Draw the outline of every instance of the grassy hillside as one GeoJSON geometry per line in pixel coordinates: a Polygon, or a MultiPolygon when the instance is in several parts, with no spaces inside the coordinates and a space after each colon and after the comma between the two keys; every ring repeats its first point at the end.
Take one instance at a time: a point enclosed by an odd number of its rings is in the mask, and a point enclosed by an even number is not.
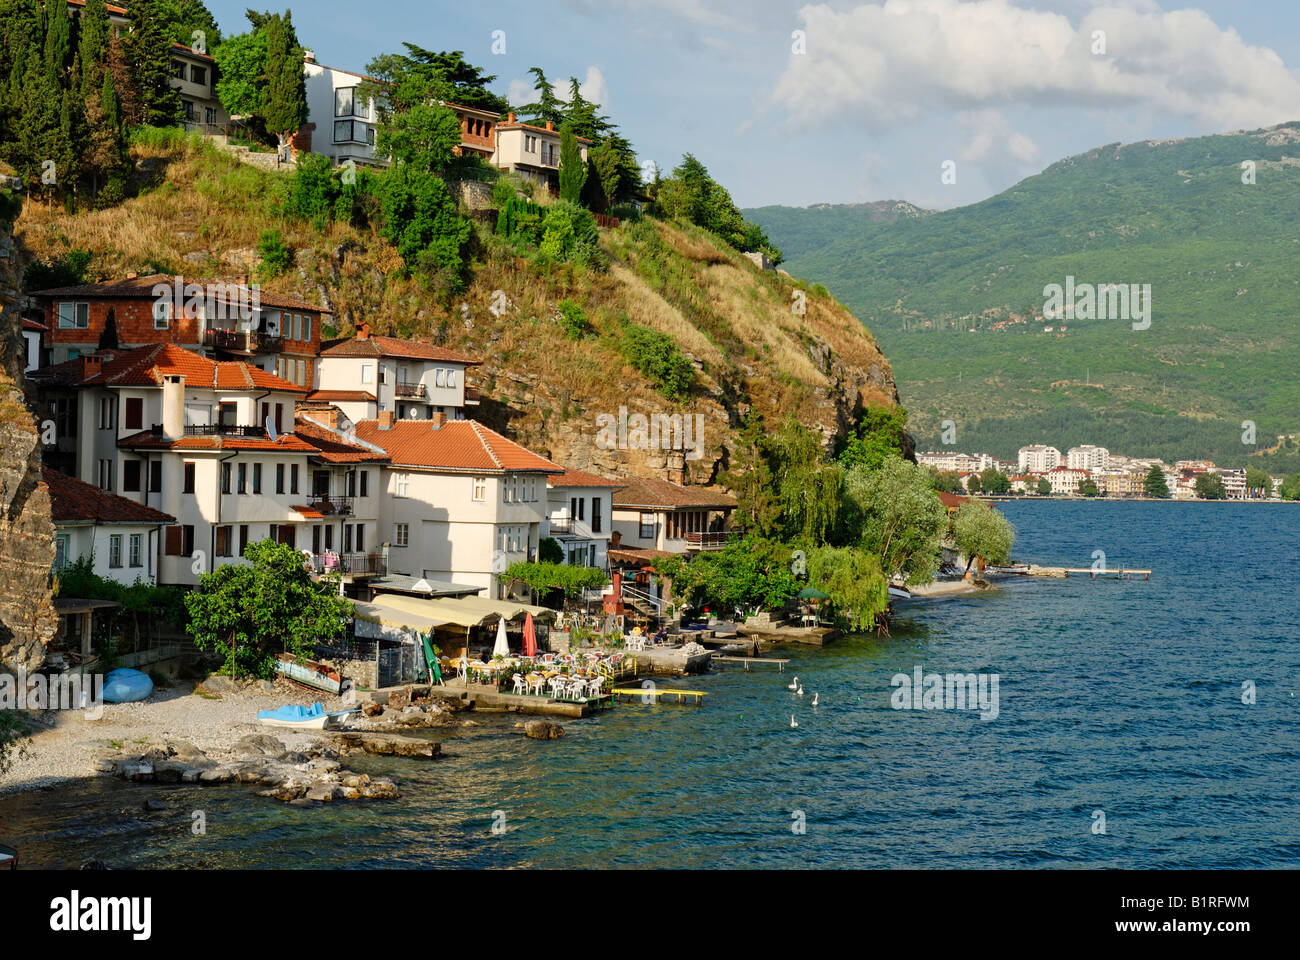
{"type": "Polygon", "coordinates": [[[832,298],[807,291],[806,314],[791,311],[797,281],[758,269],[724,243],[698,228],[644,220],[599,232],[609,268],[537,261],[522,256],[478,223],[472,283],[453,303],[439,305],[417,280],[404,276],[397,251],[373,231],[330,221],[318,226],[277,213],[286,175],[246,166],[202,141],[157,142],[133,148],[142,183],[139,194],[118,207],[74,215],[29,201],[16,228],[28,256],[51,257],[79,247],[92,251],[89,280],[156,271],[204,277],[256,270],[258,234],[275,227],[293,251],[293,267],[264,287],[330,305],[342,335],[364,320],[377,332],[430,339],[486,361],[470,375],[485,397],[477,416],[571,466],[620,475],[663,472],[664,456],[658,451],[597,450],[594,443],[598,413],[698,413],[704,416],[704,458],[687,464],[690,480],[705,481],[726,465],[727,449],[743,414],[752,406],[777,421],[791,414],[836,436],[844,431],[859,406],[897,402],[892,372],[866,328],[832,298]],[[639,371],[627,347],[629,325],[666,334],[693,366],[695,383],[682,400],[670,402],[651,377],[639,371]],[[588,333],[574,340],[561,316],[561,302],[574,302],[586,316],[588,333]]]}
{"type": "Polygon", "coordinates": [[[1008,455],[1023,443],[1048,442],[1060,447],[1093,441],[1121,451],[1174,458],[1201,455],[1236,464],[1300,426],[1300,384],[1295,377],[1300,297],[1300,123],[1264,130],[1182,140],[1113,144],[1059,162],[987,201],[925,217],[879,222],[816,210],[747,210],[786,250],[807,249],[788,258],[791,272],[816,277],[870,326],[892,358],[920,448],[938,446],[941,420],[956,420],[959,446],[1008,455]],[[1068,274],[1081,283],[1151,283],[1153,304],[1150,329],[1136,331],[1124,320],[1042,321],[1045,285],[1064,282],[1068,274]],[[1256,422],[1258,444],[1241,443],[1243,419],[1256,422]],[[1255,161],[1255,184],[1242,183],[1244,160],[1255,161]]]}

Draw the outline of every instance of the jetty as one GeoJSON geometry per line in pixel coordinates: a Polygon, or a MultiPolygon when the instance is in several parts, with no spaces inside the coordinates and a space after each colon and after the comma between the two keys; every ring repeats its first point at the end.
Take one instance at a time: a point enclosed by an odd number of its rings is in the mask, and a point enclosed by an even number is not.
{"type": "Polygon", "coordinates": [[[1120,580],[1130,580],[1140,575],[1144,580],[1150,580],[1152,569],[1130,568],[1121,567],[1117,568],[1077,568],[1030,565],[1022,574],[1033,577],[1067,578],[1073,575],[1088,575],[1091,579],[1106,578],[1114,578],[1120,580]]]}
{"type": "Polygon", "coordinates": [[[753,656],[726,656],[714,655],[713,662],[736,663],[742,663],[747,672],[752,665],[772,664],[778,666],[778,671],[783,673],[785,664],[790,663],[789,659],[781,658],[765,658],[753,656]]]}
{"type": "Polygon", "coordinates": [[[654,698],[654,702],[658,703],[661,697],[676,697],[678,703],[682,703],[686,697],[695,697],[695,706],[702,706],[704,697],[708,695],[706,692],[674,688],[654,687],[616,687],[609,692],[615,697],[629,697],[654,698]]]}

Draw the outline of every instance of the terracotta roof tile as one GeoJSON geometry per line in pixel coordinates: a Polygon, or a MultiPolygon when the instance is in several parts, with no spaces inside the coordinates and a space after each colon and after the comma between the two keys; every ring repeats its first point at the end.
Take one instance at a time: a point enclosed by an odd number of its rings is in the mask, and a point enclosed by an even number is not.
{"type": "Polygon", "coordinates": [[[102,523],[173,524],[176,518],[155,509],[109,492],[44,466],[42,470],[43,480],[47,487],[51,498],[51,514],[55,523],[95,522],[102,523]]]}
{"type": "Polygon", "coordinates": [[[375,393],[359,390],[316,390],[306,396],[306,401],[310,403],[322,403],[326,404],[351,401],[360,402],[378,402],[375,393]]]}
{"type": "Polygon", "coordinates": [[[698,486],[682,486],[666,480],[651,478],[629,478],[622,490],[614,493],[613,504],[615,508],[642,508],[665,509],[690,508],[733,508],[737,506],[737,500],[720,491],[698,486]]]}
{"type": "Polygon", "coordinates": [[[599,487],[617,489],[623,488],[624,483],[579,470],[567,469],[562,473],[548,477],[548,484],[553,487],[599,487]]]}
{"type": "Polygon", "coordinates": [[[365,339],[353,337],[323,342],[320,351],[321,357],[376,357],[385,356],[451,362],[469,365],[475,365],[483,362],[429,343],[401,339],[393,337],[371,335],[365,339]]]}
{"type": "Polygon", "coordinates": [[[355,432],[359,439],[378,445],[387,451],[394,465],[415,466],[457,471],[538,471],[550,473],[563,472],[562,467],[472,420],[445,421],[440,428],[435,428],[431,420],[396,420],[389,429],[380,430],[377,420],[364,420],[356,423],[355,432]]]}
{"type": "Polygon", "coordinates": [[[243,361],[212,361],[195,352],[170,344],[152,344],[125,351],[111,351],[93,355],[102,357],[101,368],[83,377],[86,367],[85,356],[43,368],[35,379],[48,379],[72,385],[101,386],[134,386],[161,387],[164,375],[184,375],[188,387],[204,387],[226,390],[272,390],[284,392],[307,393],[306,389],[243,361]]]}
{"type": "Polygon", "coordinates": [[[262,451],[309,454],[317,453],[317,447],[292,433],[282,434],[274,441],[267,437],[228,436],[214,435],[188,436],[175,440],[167,440],[149,431],[145,431],[119,440],[118,446],[127,449],[140,449],[262,451]]]}
{"type": "Polygon", "coordinates": [[[387,462],[390,457],[381,450],[372,449],[370,445],[350,442],[337,432],[300,414],[295,419],[295,434],[315,448],[319,459],[332,463],[387,462]]]}

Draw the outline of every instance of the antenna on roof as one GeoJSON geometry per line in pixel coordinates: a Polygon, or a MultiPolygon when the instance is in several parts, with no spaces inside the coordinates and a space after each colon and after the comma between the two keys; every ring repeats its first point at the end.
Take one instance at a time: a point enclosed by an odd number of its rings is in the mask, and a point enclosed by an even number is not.
{"type": "Polygon", "coordinates": [[[274,419],[269,413],[265,420],[265,428],[267,436],[272,442],[278,441],[278,432],[275,426],[274,419]]]}

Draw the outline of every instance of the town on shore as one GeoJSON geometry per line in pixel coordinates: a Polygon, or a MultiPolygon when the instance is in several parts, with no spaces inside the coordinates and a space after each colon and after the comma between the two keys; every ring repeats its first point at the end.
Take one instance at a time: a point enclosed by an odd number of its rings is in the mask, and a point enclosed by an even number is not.
{"type": "Polygon", "coordinates": [[[1020,447],[1016,462],[1000,460],[986,453],[918,452],[916,460],[944,477],[944,488],[975,494],[1071,497],[1146,498],[1182,500],[1277,500],[1300,498],[1300,490],[1291,491],[1286,477],[1275,477],[1260,469],[1218,467],[1210,460],[1179,460],[1171,465],[1159,459],[1126,456],[1097,445],[1083,444],[1069,448],[1064,454],[1055,446],[1036,444],[1020,447]]]}

